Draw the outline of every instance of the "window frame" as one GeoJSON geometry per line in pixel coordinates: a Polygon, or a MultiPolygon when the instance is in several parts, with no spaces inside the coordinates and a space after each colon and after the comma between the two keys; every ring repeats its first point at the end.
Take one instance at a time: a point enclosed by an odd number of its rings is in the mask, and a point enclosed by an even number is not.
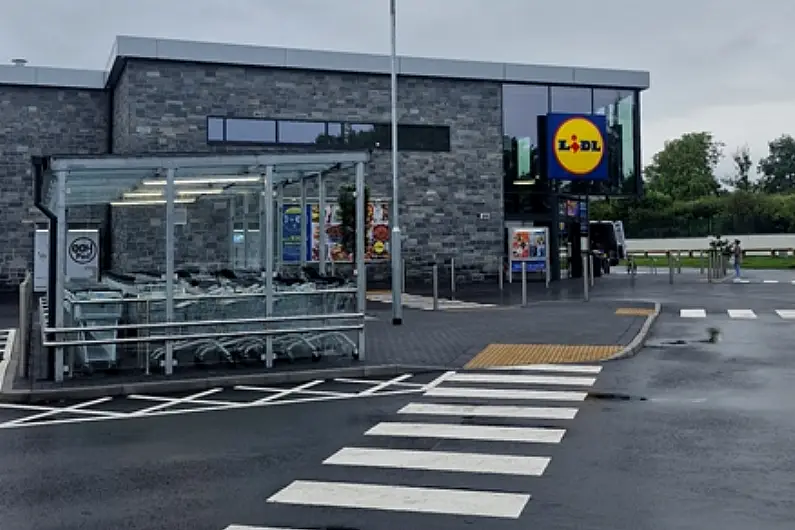
{"type": "MultiPolygon", "coordinates": [[[[360,120],[355,121],[319,120],[297,118],[243,117],[232,115],[210,115],[206,116],[205,137],[208,145],[281,147],[314,147],[333,149],[376,149],[380,150],[391,149],[391,133],[388,139],[375,145],[354,147],[350,145],[350,137],[353,126],[367,126],[372,127],[374,131],[384,127],[391,129],[391,123],[360,120]],[[281,122],[296,123],[311,123],[322,124],[326,136],[343,139],[338,143],[331,143],[326,145],[302,142],[280,142],[280,126],[281,122]],[[274,141],[256,141],[234,140],[228,139],[228,120],[248,120],[274,123],[275,131],[274,141]],[[210,123],[221,120],[222,130],[222,139],[210,138],[210,123]],[[339,128],[341,135],[331,134],[330,130],[339,128]]],[[[452,148],[451,129],[449,125],[410,124],[398,123],[398,143],[399,151],[406,152],[450,152],[452,148]],[[424,146],[414,143],[407,146],[401,141],[401,137],[406,137],[411,130],[421,130],[438,135],[436,139],[441,140],[438,145],[424,146]]]]}

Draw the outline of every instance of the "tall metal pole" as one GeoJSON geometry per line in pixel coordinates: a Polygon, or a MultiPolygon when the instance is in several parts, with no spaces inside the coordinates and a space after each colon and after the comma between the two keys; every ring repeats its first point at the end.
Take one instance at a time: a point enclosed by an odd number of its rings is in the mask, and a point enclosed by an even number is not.
{"type": "Polygon", "coordinates": [[[402,325],[402,256],[401,247],[402,239],[399,224],[398,191],[398,127],[397,104],[397,67],[396,44],[396,0],[390,0],[391,61],[391,144],[392,166],[392,213],[391,217],[392,229],[390,242],[392,275],[392,308],[393,312],[392,321],[393,325],[402,325]]]}

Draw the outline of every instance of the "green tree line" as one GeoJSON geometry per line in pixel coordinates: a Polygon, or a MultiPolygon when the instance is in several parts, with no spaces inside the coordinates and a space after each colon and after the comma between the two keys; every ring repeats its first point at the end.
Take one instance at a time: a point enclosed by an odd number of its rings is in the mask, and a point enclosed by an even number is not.
{"type": "Polygon", "coordinates": [[[730,234],[775,233],[795,233],[795,139],[788,133],[768,142],[768,154],[755,163],[747,146],[740,147],[731,154],[732,170],[728,175],[718,175],[718,167],[724,156],[725,145],[708,132],[694,132],[666,142],[662,150],[654,155],[652,161],[643,171],[644,192],[641,198],[594,201],[591,205],[591,219],[622,219],[629,238],[691,237],[730,234]]]}

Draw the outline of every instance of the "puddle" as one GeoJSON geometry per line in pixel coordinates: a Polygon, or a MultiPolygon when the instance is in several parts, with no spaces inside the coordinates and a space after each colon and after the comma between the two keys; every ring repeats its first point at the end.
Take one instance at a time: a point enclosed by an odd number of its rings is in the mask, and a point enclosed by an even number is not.
{"type": "Polygon", "coordinates": [[[592,392],[587,395],[586,400],[623,401],[647,401],[647,398],[642,396],[634,396],[627,394],[607,392],[592,392]]]}

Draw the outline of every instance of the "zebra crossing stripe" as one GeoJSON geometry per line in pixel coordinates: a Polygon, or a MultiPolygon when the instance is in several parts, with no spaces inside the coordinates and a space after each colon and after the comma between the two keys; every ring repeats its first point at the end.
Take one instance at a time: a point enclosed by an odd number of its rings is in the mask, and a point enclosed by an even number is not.
{"type": "Polygon", "coordinates": [[[680,309],[680,318],[706,318],[706,311],[703,309],[680,309]]]}
{"type": "Polygon", "coordinates": [[[269,498],[266,502],[311,506],[340,507],[392,511],[517,519],[531,498],[530,495],[462,489],[450,489],[336,482],[326,482],[303,480],[297,480],[269,498]]]}
{"type": "Polygon", "coordinates": [[[727,312],[729,317],[733,319],[756,319],[757,317],[756,313],[752,310],[748,309],[728,309],[727,312]]]}

